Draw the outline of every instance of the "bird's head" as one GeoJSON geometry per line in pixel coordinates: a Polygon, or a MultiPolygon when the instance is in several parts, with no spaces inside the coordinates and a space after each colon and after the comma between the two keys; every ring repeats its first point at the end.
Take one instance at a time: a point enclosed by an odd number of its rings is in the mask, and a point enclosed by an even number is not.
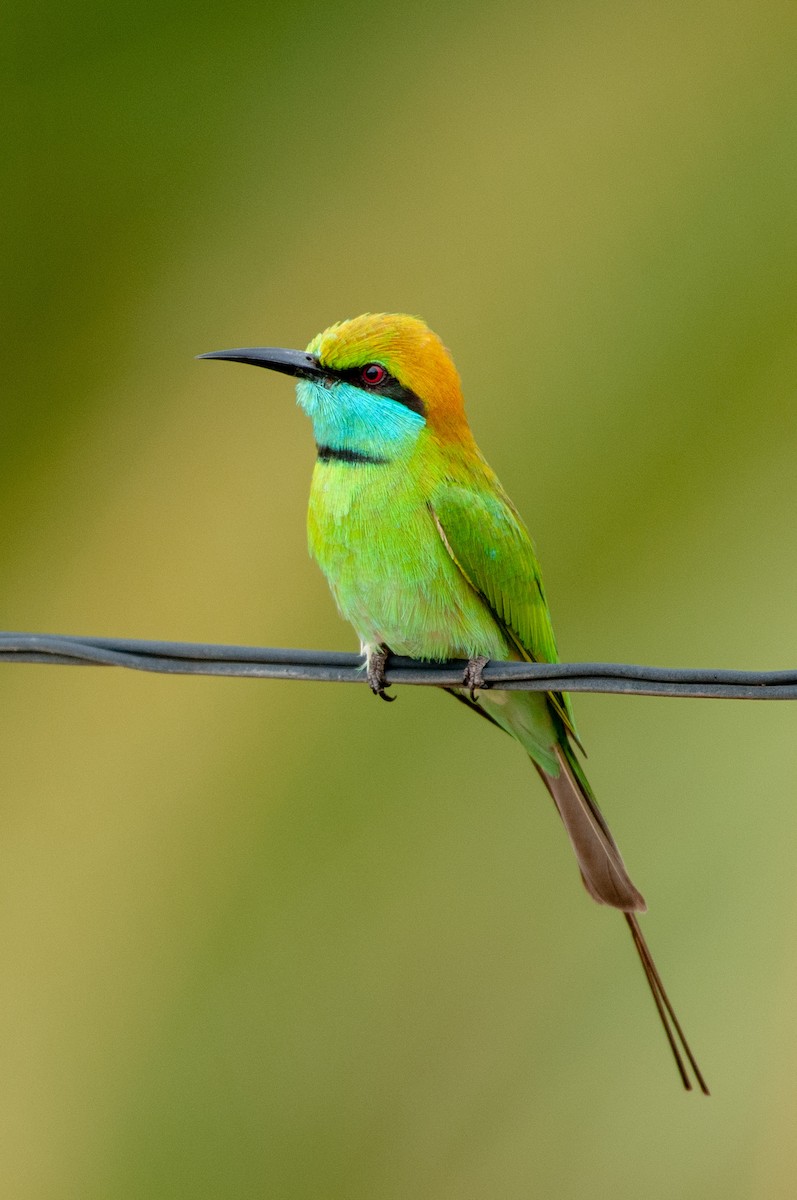
{"type": "Polygon", "coordinates": [[[459,375],[442,341],[420,319],[402,314],[366,314],[334,325],[315,337],[305,351],[270,348],[249,348],[215,352],[199,356],[246,363],[296,376],[298,401],[313,421],[317,444],[355,453],[382,454],[408,447],[425,428],[441,441],[466,442],[472,440],[465,416],[459,375]]]}

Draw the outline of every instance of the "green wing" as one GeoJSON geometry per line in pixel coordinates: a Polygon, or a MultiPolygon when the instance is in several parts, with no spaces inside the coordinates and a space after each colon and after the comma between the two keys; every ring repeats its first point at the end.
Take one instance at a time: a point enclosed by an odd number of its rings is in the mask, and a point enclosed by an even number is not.
{"type": "MultiPolygon", "coordinates": [[[[527,531],[508,499],[501,493],[448,483],[436,488],[430,506],[439,531],[449,553],[466,580],[488,606],[522,659],[529,661],[556,662],[558,658],[556,643],[534,547],[527,531]]],[[[551,692],[551,701],[568,729],[577,741],[570,701],[565,693],[551,692]]]]}

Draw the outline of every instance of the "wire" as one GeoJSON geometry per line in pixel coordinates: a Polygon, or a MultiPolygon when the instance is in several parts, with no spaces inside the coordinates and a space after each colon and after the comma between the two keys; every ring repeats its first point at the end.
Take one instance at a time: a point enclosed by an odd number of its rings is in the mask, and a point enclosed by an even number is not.
{"type": "MultiPolygon", "coordinates": [[[[349,683],[366,683],[362,656],[336,652],[104,638],[0,632],[0,661],[73,665],[113,666],[171,674],[227,676],[349,683]]],[[[731,699],[797,700],[797,670],[753,671],[667,668],[605,663],[528,663],[491,661],[484,669],[484,680],[488,686],[531,691],[564,690],[576,692],[613,693],[658,696],[731,699]]],[[[392,655],[387,662],[387,684],[449,687],[461,685],[465,662],[429,663],[392,655]]]]}

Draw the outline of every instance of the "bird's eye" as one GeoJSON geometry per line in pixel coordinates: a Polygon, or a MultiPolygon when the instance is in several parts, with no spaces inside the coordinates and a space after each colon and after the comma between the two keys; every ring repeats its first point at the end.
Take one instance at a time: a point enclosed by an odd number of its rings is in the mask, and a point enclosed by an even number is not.
{"type": "Polygon", "coordinates": [[[361,370],[361,378],[363,382],[370,386],[375,386],[381,383],[386,377],[387,373],[384,367],[378,363],[373,362],[365,365],[361,370]]]}

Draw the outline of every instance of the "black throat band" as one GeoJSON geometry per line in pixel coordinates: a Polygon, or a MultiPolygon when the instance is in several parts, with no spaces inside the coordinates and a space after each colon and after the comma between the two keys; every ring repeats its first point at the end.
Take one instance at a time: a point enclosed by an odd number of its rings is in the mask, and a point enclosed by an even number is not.
{"type": "Polygon", "coordinates": [[[318,445],[317,450],[318,461],[323,463],[336,462],[357,465],[384,465],[389,461],[384,458],[349,449],[331,447],[326,445],[318,445]]]}

